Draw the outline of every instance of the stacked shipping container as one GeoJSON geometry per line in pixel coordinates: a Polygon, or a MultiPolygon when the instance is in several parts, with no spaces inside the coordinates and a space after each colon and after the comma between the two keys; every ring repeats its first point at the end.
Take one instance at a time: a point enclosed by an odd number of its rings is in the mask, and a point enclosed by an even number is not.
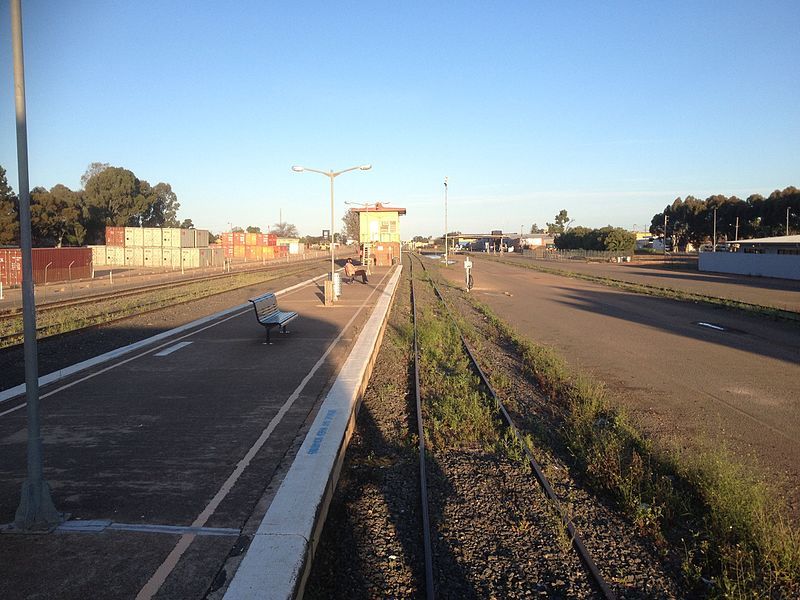
{"type": "Polygon", "coordinates": [[[196,268],[222,265],[224,261],[223,250],[209,248],[209,232],[205,230],[170,228],[110,227],[106,227],[106,246],[92,247],[96,265],[145,267],[152,268],[196,268]]]}
{"type": "Polygon", "coordinates": [[[219,241],[226,258],[242,262],[271,260],[277,258],[285,258],[289,253],[289,247],[285,245],[279,245],[277,236],[273,234],[234,232],[228,232],[221,234],[219,241]]]}

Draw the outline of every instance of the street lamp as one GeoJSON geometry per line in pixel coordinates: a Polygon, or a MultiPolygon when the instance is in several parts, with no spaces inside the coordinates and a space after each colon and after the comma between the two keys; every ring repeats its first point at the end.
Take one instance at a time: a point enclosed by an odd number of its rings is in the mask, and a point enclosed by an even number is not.
{"type": "Polygon", "coordinates": [[[297,165],[291,167],[292,171],[299,173],[306,172],[311,172],[318,173],[327,177],[330,179],[330,199],[331,221],[330,235],[331,263],[331,271],[330,275],[331,285],[333,285],[335,269],[334,252],[334,178],[349,171],[358,170],[366,171],[372,168],[372,164],[357,166],[338,171],[324,171],[297,165]]]}

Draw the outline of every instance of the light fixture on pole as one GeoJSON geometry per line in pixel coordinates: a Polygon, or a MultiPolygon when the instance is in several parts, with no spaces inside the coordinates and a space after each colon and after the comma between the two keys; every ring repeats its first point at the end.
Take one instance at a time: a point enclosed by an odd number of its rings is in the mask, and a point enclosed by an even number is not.
{"type": "Polygon", "coordinates": [[[370,163],[365,165],[357,166],[334,172],[333,170],[325,171],[315,169],[297,165],[291,167],[292,171],[299,173],[308,172],[318,173],[327,177],[330,179],[330,206],[331,218],[330,241],[330,248],[331,254],[330,258],[331,264],[330,280],[332,286],[334,279],[335,270],[334,239],[334,179],[338,176],[349,171],[358,170],[367,171],[373,167],[370,163]]]}

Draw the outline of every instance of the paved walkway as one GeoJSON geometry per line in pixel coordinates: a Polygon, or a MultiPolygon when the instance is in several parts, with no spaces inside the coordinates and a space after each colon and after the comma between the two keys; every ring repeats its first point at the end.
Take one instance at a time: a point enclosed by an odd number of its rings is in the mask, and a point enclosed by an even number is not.
{"type": "MultiPolygon", "coordinates": [[[[391,275],[388,269],[377,269],[367,284],[344,285],[342,299],[332,308],[322,306],[320,285],[308,284],[279,295],[279,306],[300,313],[286,336],[273,333],[273,345],[263,345],[264,334],[249,305],[237,307],[190,329],[42,387],[42,428],[44,441],[45,477],[51,486],[56,507],[72,516],[57,532],[45,535],[0,534],[0,598],[198,598],[229,583],[234,564],[226,561],[245,551],[331,384],[346,361],[391,275]]],[[[22,397],[0,403],[0,522],[12,522],[25,472],[26,428],[22,397]]],[[[298,505],[318,499],[296,498],[298,505]]]]}

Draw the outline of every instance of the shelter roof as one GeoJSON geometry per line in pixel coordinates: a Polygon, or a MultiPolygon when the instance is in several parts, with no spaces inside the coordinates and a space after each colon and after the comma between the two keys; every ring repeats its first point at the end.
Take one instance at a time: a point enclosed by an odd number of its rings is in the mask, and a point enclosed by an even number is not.
{"type": "Polygon", "coordinates": [[[406,215],[406,209],[401,207],[396,207],[384,206],[381,202],[376,202],[375,204],[362,207],[352,208],[351,210],[354,212],[396,212],[400,215],[406,215]]]}

